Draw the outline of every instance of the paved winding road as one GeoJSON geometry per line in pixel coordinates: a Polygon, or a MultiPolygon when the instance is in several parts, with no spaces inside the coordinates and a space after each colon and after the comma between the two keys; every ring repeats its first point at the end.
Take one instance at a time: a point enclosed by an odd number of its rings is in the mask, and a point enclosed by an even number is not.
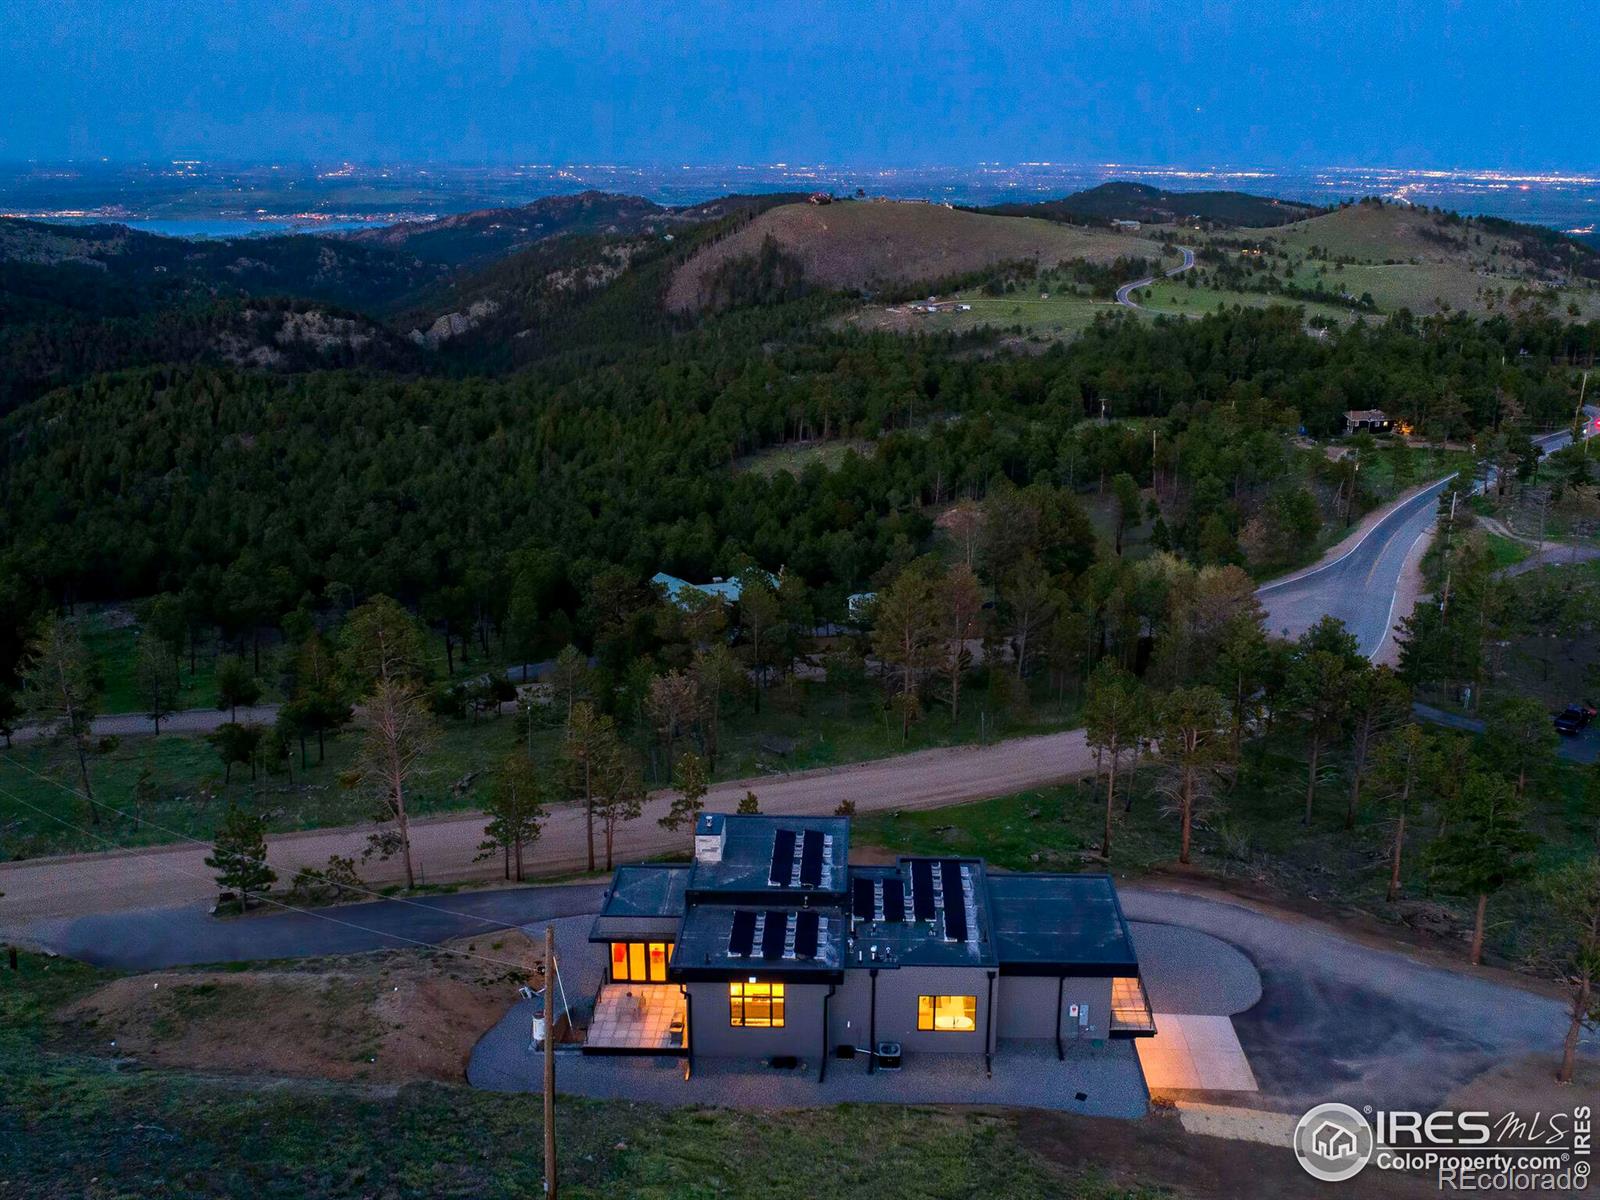
{"type": "MultiPolygon", "coordinates": [[[[1117,304],[1132,309],[1139,309],[1143,307],[1132,299],[1132,293],[1148,286],[1155,281],[1156,276],[1149,276],[1124,284],[1116,292],[1115,299],[1117,304]]],[[[1195,265],[1194,251],[1186,247],[1178,247],[1184,259],[1179,266],[1164,273],[1162,277],[1171,278],[1186,272],[1195,265]]]]}
{"type": "MultiPolygon", "coordinates": [[[[1379,656],[1395,622],[1408,612],[1397,603],[1404,593],[1403,578],[1409,557],[1434,524],[1437,500],[1453,475],[1424,487],[1365,521],[1350,544],[1319,565],[1264,585],[1258,593],[1266,612],[1269,632],[1293,639],[1326,614],[1338,617],[1355,634],[1364,655],[1379,656]]],[[[1569,443],[1571,433],[1563,431],[1534,439],[1547,453],[1569,443]]]]}

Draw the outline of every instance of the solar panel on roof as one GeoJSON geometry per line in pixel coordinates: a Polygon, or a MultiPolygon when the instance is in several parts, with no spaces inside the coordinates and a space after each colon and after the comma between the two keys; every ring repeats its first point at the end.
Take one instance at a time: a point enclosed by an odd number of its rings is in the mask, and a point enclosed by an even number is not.
{"type": "Polygon", "coordinates": [[[800,881],[803,886],[816,887],[821,883],[823,856],[823,835],[817,830],[806,830],[803,835],[801,857],[800,881]]]}
{"type": "Polygon", "coordinates": [[[770,960],[782,958],[784,951],[788,914],[782,911],[767,911],[762,943],[762,958],[770,960]]]}
{"type": "Polygon", "coordinates": [[[917,921],[932,920],[934,916],[933,882],[932,863],[926,860],[917,860],[912,863],[912,874],[914,917],[917,921]]]}
{"type": "Polygon", "coordinates": [[[816,958],[819,941],[819,914],[814,911],[802,911],[797,917],[795,948],[797,957],[811,959],[816,958]]]}
{"type": "Polygon", "coordinates": [[[852,913],[857,920],[871,920],[874,912],[874,891],[872,879],[857,878],[852,881],[852,913]]]}
{"type": "Polygon", "coordinates": [[[736,911],[733,916],[732,926],[729,938],[728,952],[730,956],[749,956],[752,950],[754,929],[756,921],[756,913],[747,911],[736,911]]]}
{"type": "Polygon", "coordinates": [[[890,922],[904,922],[906,917],[905,894],[903,880],[896,878],[884,881],[884,903],[885,919],[890,922]]]}
{"type": "Polygon", "coordinates": [[[965,889],[960,870],[960,863],[955,860],[945,860],[940,864],[943,886],[946,937],[951,940],[961,941],[967,938],[967,926],[965,907],[965,889]]]}
{"type": "Polygon", "coordinates": [[[769,883],[774,886],[789,886],[792,875],[796,836],[795,831],[779,829],[775,832],[772,859],[769,875],[769,883]]]}

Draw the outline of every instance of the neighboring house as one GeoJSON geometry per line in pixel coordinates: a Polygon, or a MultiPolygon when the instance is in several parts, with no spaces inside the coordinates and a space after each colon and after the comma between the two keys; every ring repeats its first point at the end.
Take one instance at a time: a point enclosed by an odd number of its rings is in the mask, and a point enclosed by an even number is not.
{"type": "MultiPolygon", "coordinates": [[[[725,579],[715,576],[710,583],[702,584],[693,583],[663,572],[659,572],[649,581],[664,590],[668,599],[681,604],[686,602],[687,594],[694,593],[717,597],[730,604],[738,603],[742,587],[739,578],[725,579]]],[[[762,572],[775,588],[780,581],[769,573],[762,572]]]]}
{"type": "Polygon", "coordinates": [[[876,599],[876,592],[862,592],[849,595],[846,602],[847,620],[853,624],[863,626],[868,625],[876,599]]]}
{"type": "Polygon", "coordinates": [[[1394,424],[1383,410],[1349,410],[1344,414],[1346,435],[1364,431],[1378,433],[1390,432],[1394,424]]]}
{"type": "Polygon", "coordinates": [[[697,1058],[816,1060],[822,1079],[831,1059],[857,1059],[869,1071],[899,1067],[901,1054],[952,1053],[982,1056],[988,1068],[1002,1038],[1052,1044],[1063,1059],[1070,1043],[1152,1035],[1155,1030],[1129,931],[1109,875],[990,874],[981,859],[902,857],[893,865],[849,867],[850,821],[842,817],[742,816],[706,813],[697,822],[692,863],[630,866],[618,870],[589,941],[608,945],[609,966],[584,1045],[585,1053],[650,1054],[697,1058]]]}
{"type": "Polygon", "coordinates": [[[1114,219],[1110,222],[1114,228],[1120,231],[1129,232],[1135,232],[1141,230],[1141,222],[1137,220],[1119,219],[1114,219]]]}

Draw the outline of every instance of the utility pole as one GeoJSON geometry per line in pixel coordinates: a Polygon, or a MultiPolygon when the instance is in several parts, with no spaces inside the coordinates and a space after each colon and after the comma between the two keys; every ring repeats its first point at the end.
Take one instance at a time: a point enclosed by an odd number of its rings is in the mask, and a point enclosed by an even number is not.
{"type": "Polygon", "coordinates": [[[555,981],[554,925],[547,925],[545,944],[545,974],[544,1005],[545,1011],[543,1097],[545,1196],[550,1200],[555,1200],[557,1192],[555,1121],[555,1072],[554,1041],[555,1025],[554,1000],[557,993],[555,981]]]}

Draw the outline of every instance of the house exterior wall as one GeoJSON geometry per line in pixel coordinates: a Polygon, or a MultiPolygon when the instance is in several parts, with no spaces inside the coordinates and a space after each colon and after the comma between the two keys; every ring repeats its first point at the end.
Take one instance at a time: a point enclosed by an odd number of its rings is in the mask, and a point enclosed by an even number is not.
{"type": "MultiPolygon", "coordinates": [[[[997,1024],[999,1037],[1011,1039],[1056,1039],[1058,980],[1055,976],[1010,976],[1001,976],[997,984],[997,1024]]],[[[1105,1039],[1109,1033],[1111,982],[1109,978],[1068,976],[1061,985],[1060,1016],[1060,1035],[1065,1041],[1081,1037],[1105,1039]],[[1072,1004],[1089,1005],[1090,1025],[1082,1030],[1069,1014],[1072,1004]]]]}
{"type": "MultiPolygon", "coordinates": [[[[875,1035],[878,1041],[899,1041],[906,1052],[983,1053],[985,1036],[994,1036],[989,1019],[989,972],[983,968],[957,967],[881,967],[877,974],[875,1035]],[[921,995],[966,995],[976,997],[975,1028],[972,1032],[918,1030],[918,1002],[921,995]]],[[[873,1031],[871,969],[851,969],[830,1003],[830,1048],[846,1043],[868,1049],[873,1031]]],[[[995,980],[997,994],[1001,980],[995,980]]]]}
{"type": "Polygon", "coordinates": [[[727,981],[696,981],[686,985],[691,1002],[690,1041],[694,1056],[723,1057],[768,1057],[776,1055],[792,1055],[815,1061],[823,1048],[822,1010],[829,988],[826,984],[799,984],[785,980],[785,1025],[780,1028],[759,1028],[737,1027],[730,1024],[731,1010],[727,981]]]}

